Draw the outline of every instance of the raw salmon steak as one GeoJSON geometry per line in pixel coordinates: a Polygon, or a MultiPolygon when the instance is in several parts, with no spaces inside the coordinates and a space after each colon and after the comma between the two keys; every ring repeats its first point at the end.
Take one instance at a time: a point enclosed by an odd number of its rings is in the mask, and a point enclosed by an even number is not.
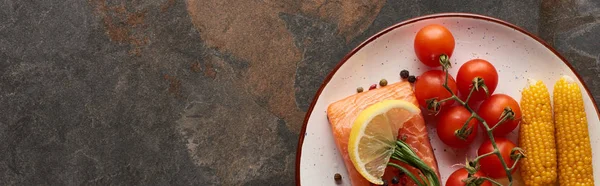
{"type": "MultiPolygon", "coordinates": [[[[371,105],[384,100],[403,100],[419,106],[410,83],[403,81],[375,89],[353,95],[333,103],[327,108],[327,115],[330,122],[337,147],[344,160],[350,179],[352,185],[357,186],[371,185],[355,168],[349,157],[348,148],[348,143],[351,130],[354,121],[361,111],[371,105]]],[[[399,136],[406,136],[405,142],[410,145],[419,157],[429,166],[434,169],[439,178],[439,173],[436,159],[428,137],[428,132],[422,115],[420,113],[409,120],[398,131],[399,136]]],[[[395,168],[388,166],[383,178],[388,180],[395,176],[399,176],[399,172],[395,168]]],[[[407,185],[415,185],[413,181],[402,175],[400,178],[407,185]]],[[[396,163],[410,170],[417,177],[418,170],[407,165],[396,163]]]]}

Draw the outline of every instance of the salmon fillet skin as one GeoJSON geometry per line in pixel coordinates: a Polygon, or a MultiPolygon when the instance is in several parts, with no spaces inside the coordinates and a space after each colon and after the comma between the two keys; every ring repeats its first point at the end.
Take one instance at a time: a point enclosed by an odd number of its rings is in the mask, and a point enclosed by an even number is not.
{"type": "MultiPolygon", "coordinates": [[[[338,150],[342,156],[352,185],[357,186],[373,185],[364,178],[355,168],[349,157],[348,148],[348,143],[352,126],[356,118],[362,110],[374,104],[384,100],[403,100],[419,106],[410,83],[404,81],[392,84],[350,96],[330,104],[327,110],[327,116],[332,129],[336,145],[338,150]]],[[[406,137],[405,141],[425,163],[433,169],[440,178],[436,159],[431,144],[429,140],[427,128],[421,113],[407,121],[398,132],[399,137],[406,137]]],[[[396,176],[408,185],[416,185],[413,181],[405,176],[401,176],[399,171],[392,167],[388,166],[383,178],[388,180],[396,176]]],[[[417,176],[418,170],[405,164],[392,161],[406,168],[417,176]]]]}

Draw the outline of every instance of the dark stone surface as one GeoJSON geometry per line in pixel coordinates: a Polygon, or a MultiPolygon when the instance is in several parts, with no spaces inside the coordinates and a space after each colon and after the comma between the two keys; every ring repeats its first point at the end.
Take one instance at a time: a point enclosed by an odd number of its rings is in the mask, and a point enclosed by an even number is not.
{"type": "Polygon", "coordinates": [[[594,0],[576,1],[578,0],[554,0],[552,1],[543,1],[541,6],[544,11],[540,12],[541,17],[540,22],[540,27],[545,29],[540,29],[540,36],[550,44],[570,62],[576,71],[580,74],[587,85],[591,90],[592,95],[596,101],[600,100],[600,43],[595,41],[600,40],[600,1],[594,0]]]}
{"type": "Polygon", "coordinates": [[[346,43],[344,38],[336,35],[336,25],[315,19],[311,19],[305,16],[283,13],[279,16],[287,23],[287,28],[295,37],[295,46],[303,51],[303,59],[297,63],[297,67],[294,85],[295,85],[296,101],[297,105],[305,112],[308,110],[315,93],[318,90],[324,79],[336,65],[333,61],[338,61],[351,49],[346,43]]]}
{"type": "Polygon", "coordinates": [[[411,17],[440,12],[469,12],[498,17],[538,34],[564,54],[588,84],[595,99],[600,99],[600,46],[595,41],[600,40],[600,2],[591,0],[512,1],[353,1],[255,1],[187,0],[119,1],[108,0],[68,1],[9,1],[0,1],[0,114],[0,185],[294,185],[296,143],[304,115],[321,81],[345,54],[365,39],[384,28],[411,17]]]}

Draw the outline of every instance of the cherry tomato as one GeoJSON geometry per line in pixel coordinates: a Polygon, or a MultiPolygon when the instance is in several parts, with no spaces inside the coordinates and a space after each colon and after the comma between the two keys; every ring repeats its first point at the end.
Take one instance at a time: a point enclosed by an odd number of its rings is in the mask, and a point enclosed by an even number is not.
{"type": "Polygon", "coordinates": [[[465,140],[461,139],[455,135],[459,129],[461,129],[471,115],[471,114],[467,109],[462,106],[453,106],[441,112],[438,119],[437,126],[437,133],[442,142],[449,146],[456,148],[465,148],[469,146],[473,141],[477,135],[477,128],[478,124],[477,119],[471,119],[469,122],[468,127],[472,128],[470,134],[466,136],[465,140]]]}
{"type": "Polygon", "coordinates": [[[455,47],[455,42],[454,38],[452,34],[448,29],[441,25],[437,24],[432,24],[424,27],[417,32],[414,42],[414,48],[417,56],[420,61],[424,64],[431,67],[435,67],[440,66],[439,58],[443,53],[449,57],[451,56],[455,47]]]}
{"type": "MultiPolygon", "coordinates": [[[[480,170],[487,174],[490,178],[502,178],[507,177],[506,173],[497,155],[491,155],[480,159],[479,162],[480,166],[480,170]]],[[[512,149],[517,146],[508,139],[501,137],[496,137],[495,141],[498,148],[502,157],[507,164],[508,167],[510,167],[514,164],[514,160],[510,158],[511,153],[512,149]]],[[[482,143],[477,152],[478,156],[494,151],[493,145],[489,139],[482,143]]],[[[516,168],[511,171],[514,173],[516,168]]]]}
{"type": "MultiPolygon", "coordinates": [[[[464,168],[460,168],[452,173],[448,178],[445,185],[448,186],[464,186],[467,184],[463,181],[468,178],[468,171],[464,168]]],[[[475,177],[483,177],[485,176],[483,172],[479,171],[478,171],[474,174],[472,175],[475,177]]],[[[480,186],[492,186],[492,184],[488,181],[483,181],[480,186]]]]}
{"type": "MultiPolygon", "coordinates": [[[[422,107],[427,108],[426,100],[436,98],[440,100],[451,97],[452,94],[446,90],[443,86],[445,79],[446,73],[440,70],[431,70],[424,73],[418,77],[415,83],[415,95],[419,103],[422,107]]],[[[448,73],[448,85],[452,91],[456,94],[458,90],[456,83],[453,77],[448,73]]],[[[447,105],[451,105],[454,103],[454,99],[441,103],[442,108],[447,105]]]]}
{"type": "Polygon", "coordinates": [[[508,107],[514,112],[514,120],[508,119],[499,126],[495,128],[493,132],[494,136],[503,136],[511,132],[517,127],[520,122],[522,116],[520,108],[518,102],[511,97],[507,95],[503,94],[494,94],[489,98],[482,103],[479,107],[478,113],[480,117],[484,119],[490,128],[494,127],[500,120],[502,114],[505,108],[508,107]]]}
{"type": "MultiPolygon", "coordinates": [[[[497,71],[493,65],[487,61],[482,59],[474,59],[469,61],[462,65],[458,71],[456,79],[457,85],[460,92],[463,98],[467,97],[473,87],[472,80],[478,77],[483,79],[486,86],[490,96],[494,92],[497,86],[498,82],[498,75],[497,71]]],[[[481,101],[488,97],[483,89],[478,89],[477,91],[473,92],[468,102],[474,102],[481,101]]]]}

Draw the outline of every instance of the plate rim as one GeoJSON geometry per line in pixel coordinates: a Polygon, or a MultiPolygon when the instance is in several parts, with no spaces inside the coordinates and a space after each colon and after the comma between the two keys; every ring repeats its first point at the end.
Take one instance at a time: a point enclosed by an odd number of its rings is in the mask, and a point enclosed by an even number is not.
{"type": "Polygon", "coordinates": [[[295,172],[296,186],[301,186],[300,169],[300,164],[302,152],[302,147],[308,122],[312,112],[318,99],[326,85],[329,83],[333,76],[346,61],[368,44],[387,33],[395,29],[403,26],[409,24],[420,21],[437,18],[457,17],[460,18],[470,18],[493,22],[516,30],[526,35],[535,40],[551,51],[555,55],[560,58],[563,63],[568,66],[571,71],[575,74],[577,78],[581,83],[591,100],[596,111],[596,115],[600,117],[600,113],[595,100],[588,87],[581,77],[581,76],[567,60],[560,53],[538,36],[531,33],[520,27],[506,21],[496,18],[479,14],[467,13],[439,13],[435,14],[431,14],[412,18],[393,25],[386,28],[371,36],[354,48],[343,57],[329,73],[323,81],[313,98],[305,116],[299,136],[296,153],[295,172]]]}

